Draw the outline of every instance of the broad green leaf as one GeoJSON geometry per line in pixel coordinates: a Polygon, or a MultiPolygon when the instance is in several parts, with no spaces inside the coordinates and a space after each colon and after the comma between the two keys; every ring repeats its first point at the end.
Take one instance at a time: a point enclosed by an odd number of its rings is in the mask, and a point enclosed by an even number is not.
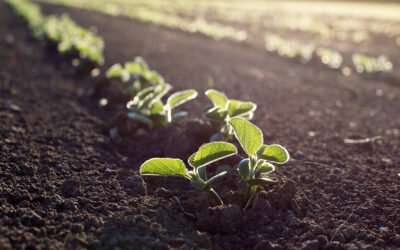
{"type": "Polygon", "coordinates": [[[203,190],[208,190],[213,187],[211,186],[217,181],[223,177],[227,174],[227,171],[224,171],[214,176],[208,180],[204,186],[203,190]]]}
{"type": "Polygon", "coordinates": [[[177,113],[173,115],[172,114],[172,118],[171,122],[172,124],[177,122],[187,116],[188,113],[186,111],[182,111],[177,113]]]}
{"type": "Polygon", "coordinates": [[[258,158],[277,163],[282,164],[287,162],[290,158],[290,156],[288,152],[283,146],[276,144],[268,146],[269,145],[264,145],[258,150],[257,154],[258,158]]]}
{"type": "Polygon", "coordinates": [[[127,114],[128,118],[129,118],[137,122],[147,125],[151,125],[152,123],[152,121],[148,118],[147,117],[134,112],[130,112],[127,114]]]}
{"type": "Polygon", "coordinates": [[[221,122],[223,122],[227,116],[228,112],[219,106],[216,106],[208,110],[204,113],[204,117],[210,120],[221,122]]]}
{"type": "Polygon", "coordinates": [[[195,98],[198,94],[196,90],[191,89],[189,90],[182,91],[178,92],[173,93],[175,94],[170,95],[168,99],[167,100],[167,105],[169,105],[171,109],[172,109],[190,100],[195,98]]]}
{"type": "Polygon", "coordinates": [[[152,71],[148,72],[145,76],[146,80],[152,83],[159,84],[163,84],[165,83],[164,79],[158,72],[154,71],[152,71]]]}
{"type": "Polygon", "coordinates": [[[241,176],[246,180],[250,179],[249,178],[250,168],[249,162],[250,162],[248,158],[241,160],[238,166],[238,170],[240,175],[241,176]]]}
{"type": "Polygon", "coordinates": [[[259,128],[248,121],[242,118],[233,118],[229,120],[229,124],[233,127],[237,140],[238,140],[242,147],[249,157],[253,156],[261,146],[263,142],[263,136],[261,131],[259,128]]]}
{"type": "Polygon", "coordinates": [[[122,66],[119,64],[115,64],[113,65],[107,70],[106,75],[107,78],[118,78],[122,76],[124,70],[122,66]]]}
{"type": "Polygon", "coordinates": [[[141,106],[141,104],[144,100],[147,97],[145,96],[151,95],[154,91],[154,87],[149,87],[144,89],[143,89],[137,93],[135,97],[133,99],[131,103],[131,105],[141,106]]]}
{"type": "Polygon", "coordinates": [[[261,161],[257,167],[255,174],[256,177],[260,177],[262,173],[263,174],[267,174],[272,172],[275,171],[275,166],[270,163],[267,162],[263,160],[261,160],[261,161]]]}
{"type": "Polygon", "coordinates": [[[237,151],[236,147],[232,144],[224,142],[210,142],[212,143],[205,144],[200,147],[198,151],[191,156],[188,161],[191,166],[195,168],[197,168],[211,163],[229,156],[233,155],[237,153],[237,151]]]}
{"type": "Polygon", "coordinates": [[[139,64],[135,62],[129,62],[125,63],[125,68],[128,72],[130,74],[138,74],[140,75],[142,70],[139,64]]]}
{"type": "Polygon", "coordinates": [[[167,84],[163,84],[155,86],[152,93],[146,96],[141,104],[142,107],[144,108],[148,108],[152,106],[154,102],[158,101],[159,100],[171,89],[171,85],[167,84]]]}
{"type": "Polygon", "coordinates": [[[142,57],[138,56],[136,58],[135,56],[134,62],[135,62],[143,69],[148,69],[149,67],[148,65],[142,57]]]}
{"type": "Polygon", "coordinates": [[[224,93],[218,91],[213,89],[210,89],[205,92],[205,93],[209,98],[215,106],[219,106],[223,108],[225,107],[228,100],[224,93]]]}
{"type": "Polygon", "coordinates": [[[254,111],[256,109],[257,105],[251,102],[244,102],[236,100],[229,100],[228,107],[228,113],[230,117],[243,116],[244,116],[249,113],[254,111]]]}
{"type": "Polygon", "coordinates": [[[150,115],[157,114],[161,114],[159,113],[163,112],[164,108],[164,106],[162,102],[160,101],[156,101],[152,106],[150,110],[150,115]]]}
{"type": "Polygon", "coordinates": [[[182,176],[187,177],[187,170],[183,161],[179,159],[167,158],[153,158],[149,160],[148,160],[141,165],[140,170],[140,174],[145,175],[157,175],[178,176],[182,176]]]}

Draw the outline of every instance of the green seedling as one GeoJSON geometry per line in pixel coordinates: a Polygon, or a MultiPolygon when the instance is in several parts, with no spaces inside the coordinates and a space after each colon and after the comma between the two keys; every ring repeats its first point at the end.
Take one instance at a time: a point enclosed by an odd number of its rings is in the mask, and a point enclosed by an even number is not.
{"type": "Polygon", "coordinates": [[[37,39],[42,39],[43,35],[43,30],[42,28],[44,20],[45,19],[43,15],[39,6],[38,5],[26,0],[6,0],[6,1],[13,9],[16,14],[16,15],[20,16],[27,22],[28,26],[31,31],[33,36],[37,39]]]}
{"type": "Polygon", "coordinates": [[[211,135],[210,141],[214,141],[225,140],[229,139],[233,134],[232,127],[228,123],[229,119],[236,117],[241,117],[245,119],[250,120],[253,118],[254,112],[257,107],[256,103],[239,101],[239,100],[228,99],[225,94],[216,90],[210,89],[205,92],[205,93],[213,104],[213,106],[207,107],[204,116],[206,119],[210,120],[213,126],[217,128],[218,132],[212,136],[211,135]]]}
{"type": "Polygon", "coordinates": [[[198,190],[208,192],[211,196],[219,205],[223,204],[222,200],[212,187],[213,184],[224,176],[228,172],[224,171],[208,179],[206,173],[206,167],[210,164],[214,162],[230,156],[236,154],[237,150],[235,146],[229,143],[223,142],[213,142],[201,146],[198,151],[191,155],[188,160],[189,165],[194,169],[188,171],[183,161],[179,159],[169,158],[153,158],[148,160],[141,165],[140,170],[140,175],[153,175],[176,176],[180,176],[189,179],[192,186],[198,190]]]}
{"type": "Polygon", "coordinates": [[[147,63],[140,57],[136,57],[134,61],[126,62],[124,66],[120,64],[115,64],[109,68],[106,73],[106,77],[110,79],[115,79],[124,84],[125,89],[127,93],[131,96],[135,96],[136,93],[143,89],[147,87],[153,86],[165,83],[164,79],[159,73],[155,71],[150,69],[147,63]]]}
{"type": "Polygon", "coordinates": [[[263,136],[262,132],[259,128],[243,118],[233,118],[229,120],[229,122],[233,129],[236,138],[247,155],[248,158],[241,160],[238,166],[239,175],[244,179],[247,184],[244,210],[251,204],[255,197],[258,186],[262,185],[275,183],[276,182],[266,176],[274,171],[276,167],[271,163],[282,164],[287,162],[290,158],[288,151],[283,146],[275,144],[273,145],[267,145],[263,144],[263,136]]]}
{"type": "Polygon", "coordinates": [[[343,60],[343,59],[342,55],[338,52],[328,48],[318,48],[316,51],[317,56],[320,58],[322,63],[330,68],[335,69],[339,69],[342,64],[343,60]]]}
{"type": "Polygon", "coordinates": [[[133,120],[140,123],[151,127],[155,125],[161,126],[165,126],[173,124],[185,117],[188,113],[184,111],[172,114],[172,110],[178,106],[188,101],[197,97],[197,91],[192,89],[176,92],[169,96],[165,104],[161,101],[162,97],[171,89],[171,84],[160,84],[158,85],[146,88],[137,93],[133,99],[127,103],[127,108],[132,111],[128,113],[128,117],[133,120]]]}
{"type": "Polygon", "coordinates": [[[377,57],[371,57],[360,53],[356,53],[352,55],[352,60],[357,72],[361,74],[364,73],[370,74],[377,73],[381,73],[384,75],[386,75],[392,72],[393,68],[393,64],[392,63],[385,55],[381,55],[377,57]]]}

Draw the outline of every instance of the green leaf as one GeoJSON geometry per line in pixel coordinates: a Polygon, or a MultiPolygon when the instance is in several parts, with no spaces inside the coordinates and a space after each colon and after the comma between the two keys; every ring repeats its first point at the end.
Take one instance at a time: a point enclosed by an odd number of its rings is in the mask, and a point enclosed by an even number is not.
{"type": "Polygon", "coordinates": [[[152,94],[154,91],[154,87],[148,87],[143,89],[136,94],[132,101],[128,102],[127,107],[128,109],[128,103],[130,107],[131,106],[141,107],[143,103],[147,96],[152,95],[152,94]]]}
{"type": "Polygon", "coordinates": [[[152,123],[152,121],[148,118],[147,117],[134,112],[130,112],[127,114],[128,118],[129,118],[135,121],[143,124],[148,125],[150,126],[152,123]]]}
{"type": "Polygon", "coordinates": [[[228,107],[228,115],[231,117],[242,116],[242,117],[247,115],[248,113],[252,112],[256,109],[257,105],[251,102],[244,102],[236,100],[229,100],[228,107]]]}
{"type": "Polygon", "coordinates": [[[290,158],[290,156],[288,152],[283,146],[276,144],[268,146],[269,145],[264,145],[258,150],[257,154],[258,158],[277,163],[282,164],[287,162],[290,158]]]}
{"type": "Polygon", "coordinates": [[[146,80],[150,82],[151,83],[159,84],[163,84],[165,83],[164,79],[158,72],[154,71],[152,71],[148,72],[145,76],[146,80]]]}
{"type": "Polygon", "coordinates": [[[256,169],[255,176],[260,178],[261,174],[267,174],[272,172],[275,171],[275,166],[270,163],[267,162],[263,160],[261,160],[261,161],[258,165],[256,169]]]}
{"type": "Polygon", "coordinates": [[[249,179],[250,167],[249,162],[250,162],[248,158],[241,160],[238,166],[238,170],[240,175],[244,180],[248,180],[249,179]]]}
{"type": "Polygon", "coordinates": [[[190,100],[195,98],[198,94],[196,90],[191,89],[189,90],[182,91],[178,92],[173,93],[175,94],[170,95],[168,99],[167,100],[167,105],[169,105],[171,109],[171,110],[179,105],[180,105],[190,100]]]}
{"type": "Polygon", "coordinates": [[[135,62],[126,62],[125,64],[125,68],[129,74],[135,74],[140,75],[142,73],[142,69],[141,65],[135,62]]]}
{"type": "Polygon", "coordinates": [[[219,180],[227,174],[227,171],[224,171],[214,176],[207,181],[203,188],[203,190],[207,190],[211,189],[213,184],[217,181],[219,180]]]}
{"type": "Polygon", "coordinates": [[[124,69],[120,64],[115,64],[113,65],[107,70],[106,75],[107,78],[118,78],[122,76],[124,69]]]}
{"type": "Polygon", "coordinates": [[[191,156],[188,161],[191,166],[195,168],[197,168],[227,157],[233,155],[237,153],[237,151],[236,147],[232,144],[224,142],[210,142],[212,143],[205,144],[200,147],[198,151],[191,156]]]}
{"type": "Polygon", "coordinates": [[[164,108],[164,106],[162,102],[160,101],[156,101],[152,106],[150,110],[150,115],[157,114],[161,114],[159,113],[163,112],[164,108]]]}
{"type": "Polygon", "coordinates": [[[171,85],[167,84],[163,84],[153,87],[153,92],[145,97],[142,103],[141,102],[141,107],[146,108],[148,108],[152,106],[153,104],[154,103],[158,101],[171,89],[171,85]]]}
{"type": "Polygon", "coordinates": [[[275,181],[274,181],[268,178],[255,178],[257,179],[252,179],[247,181],[248,185],[253,186],[258,185],[273,184],[277,182],[275,181]]]}
{"type": "Polygon", "coordinates": [[[224,122],[227,116],[228,112],[219,106],[215,106],[215,107],[209,109],[204,113],[204,117],[207,119],[214,121],[220,122],[224,122]]]}
{"type": "Polygon", "coordinates": [[[213,89],[210,89],[205,92],[206,96],[207,95],[214,105],[215,106],[219,106],[223,108],[225,108],[226,104],[228,100],[224,93],[218,91],[213,89]]]}
{"type": "Polygon", "coordinates": [[[242,118],[233,118],[229,120],[229,123],[233,128],[237,139],[246,153],[250,157],[260,148],[263,142],[263,136],[261,131],[259,128],[248,121],[242,118]]]}
{"type": "Polygon", "coordinates": [[[183,161],[179,159],[167,158],[152,158],[143,163],[140,168],[140,174],[145,175],[157,175],[176,176],[180,176],[187,177],[187,170],[183,161]]]}

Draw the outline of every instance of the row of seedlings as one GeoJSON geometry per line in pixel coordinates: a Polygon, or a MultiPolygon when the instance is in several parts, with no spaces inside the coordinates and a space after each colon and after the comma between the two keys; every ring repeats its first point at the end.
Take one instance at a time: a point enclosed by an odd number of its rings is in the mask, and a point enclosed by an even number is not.
{"type": "MultiPolygon", "coordinates": [[[[199,150],[189,157],[188,162],[192,169],[189,171],[181,159],[171,158],[152,158],[143,163],[140,168],[140,174],[147,175],[180,176],[188,179],[193,187],[198,190],[208,192],[217,205],[222,205],[223,201],[213,187],[215,182],[226,176],[227,170],[208,178],[206,168],[210,164],[221,159],[238,154],[236,146],[225,141],[232,140],[234,135],[248,157],[238,163],[237,169],[247,186],[246,192],[243,198],[243,210],[251,206],[259,186],[276,182],[267,176],[275,170],[274,164],[285,164],[290,158],[288,151],[281,145],[264,145],[262,131],[257,127],[248,121],[254,117],[254,112],[257,107],[255,103],[230,99],[223,93],[213,89],[209,89],[204,94],[211,100],[212,105],[206,107],[203,117],[209,120],[217,132],[209,138],[211,142],[200,146],[199,150]]],[[[129,118],[138,123],[145,124],[150,128],[154,126],[167,126],[175,123],[187,115],[186,111],[172,114],[172,109],[185,102],[197,97],[197,91],[190,89],[174,93],[167,98],[166,103],[162,102],[163,96],[171,89],[171,85],[166,83],[161,75],[155,71],[150,69],[147,63],[141,57],[136,57],[134,61],[128,62],[123,66],[119,64],[113,65],[105,74],[108,79],[116,79],[123,85],[124,89],[133,98],[127,104],[129,118]]]]}
{"type": "Polygon", "coordinates": [[[45,43],[48,48],[55,50],[65,59],[71,62],[72,64],[77,70],[85,72],[104,64],[104,58],[103,54],[104,48],[104,43],[103,39],[88,30],[81,27],[74,22],[66,15],[59,17],[52,15],[45,17],[41,11],[39,6],[27,0],[5,0],[14,10],[17,15],[22,17],[26,21],[31,32],[36,39],[45,43]]]}
{"type": "MultiPolygon", "coordinates": [[[[303,63],[308,63],[312,58],[314,53],[324,65],[332,69],[341,69],[346,76],[350,69],[343,65],[343,57],[339,52],[329,48],[317,47],[311,44],[306,44],[291,40],[287,40],[275,35],[265,35],[265,47],[267,51],[278,53],[280,56],[294,59],[298,59],[303,63]]],[[[373,57],[367,56],[361,53],[356,53],[352,55],[352,61],[356,71],[360,74],[379,74],[386,76],[391,73],[393,69],[393,65],[386,56],[382,55],[377,57],[373,57]]]]}

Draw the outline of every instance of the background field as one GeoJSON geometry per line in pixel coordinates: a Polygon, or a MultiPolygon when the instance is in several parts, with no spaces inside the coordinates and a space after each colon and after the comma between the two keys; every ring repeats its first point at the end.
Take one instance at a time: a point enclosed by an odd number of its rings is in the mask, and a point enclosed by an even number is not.
{"type": "MultiPolygon", "coordinates": [[[[24,23],[11,14],[11,10],[1,1],[0,27],[4,38],[0,42],[1,121],[1,172],[1,243],[14,249],[34,245],[40,248],[77,247],[104,249],[142,246],[149,248],[193,248],[198,247],[220,249],[363,249],[374,248],[397,249],[400,245],[400,154],[400,70],[400,6],[397,2],[267,1],[157,1],[117,0],[86,1],[38,0],[45,15],[66,13],[78,24],[97,32],[105,41],[105,65],[100,69],[104,73],[112,64],[126,62],[140,55],[177,90],[195,88],[199,93],[199,98],[182,106],[190,116],[176,127],[158,128],[144,134],[135,134],[117,107],[124,106],[124,97],[115,83],[96,91],[101,78],[78,77],[30,38],[24,23]],[[226,179],[215,186],[227,205],[208,209],[209,199],[197,192],[191,191],[188,183],[178,178],[171,182],[164,178],[139,176],[139,165],[151,157],[179,157],[186,160],[214,132],[201,116],[209,101],[202,93],[209,88],[219,89],[231,98],[254,102],[258,105],[253,122],[263,130],[265,143],[279,143],[287,148],[293,158],[287,165],[279,166],[273,176],[279,184],[262,189],[255,206],[245,213],[240,210],[240,179],[236,171],[231,171],[226,179]],[[186,210],[196,216],[197,220],[183,216],[172,196],[178,196],[186,210]],[[122,135],[117,141],[110,138],[109,129],[117,126],[122,135]],[[101,98],[109,100],[109,106],[98,105],[101,98]]],[[[213,173],[220,166],[214,165],[210,168],[213,173]]],[[[234,164],[239,157],[224,163],[234,164]]]]}

